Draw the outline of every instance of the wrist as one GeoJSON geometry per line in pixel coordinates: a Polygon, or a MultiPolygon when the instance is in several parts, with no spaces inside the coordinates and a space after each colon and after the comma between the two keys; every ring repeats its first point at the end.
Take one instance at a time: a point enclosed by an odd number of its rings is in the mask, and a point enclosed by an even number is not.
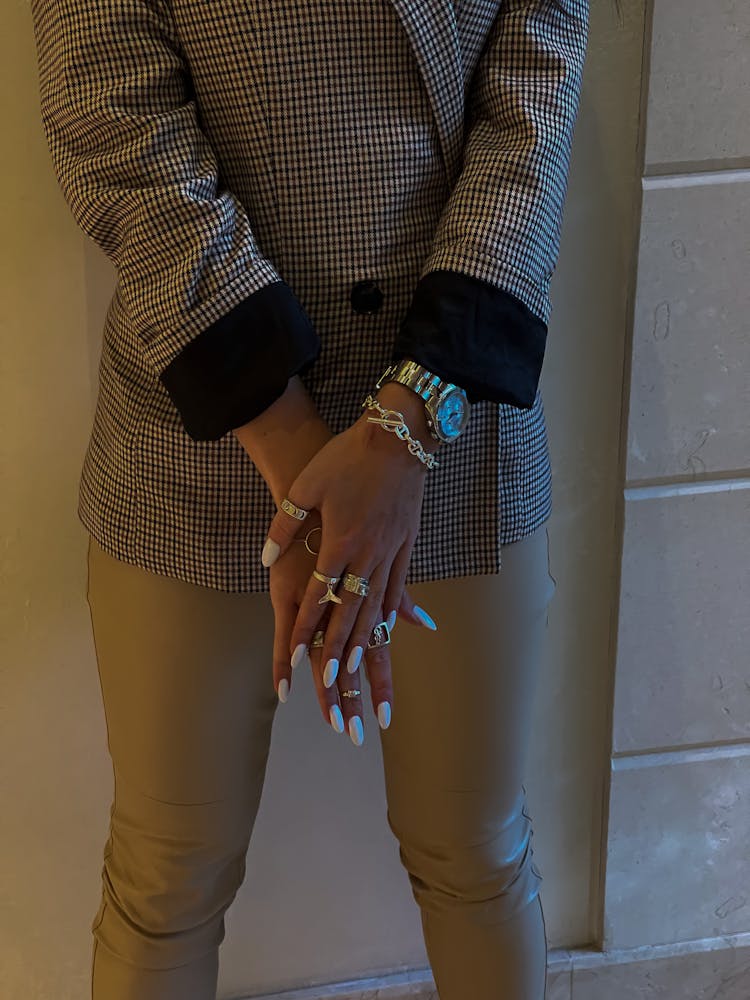
{"type": "Polygon", "coordinates": [[[301,470],[334,434],[322,418],[299,376],[292,376],[283,394],[258,416],[246,424],[232,431],[266,482],[277,506],[301,470]]]}
{"type": "MultiPolygon", "coordinates": [[[[394,410],[402,414],[411,437],[419,441],[425,452],[434,454],[440,449],[442,442],[434,438],[430,432],[424,402],[413,390],[396,382],[388,382],[371,395],[385,408],[394,410]]],[[[410,453],[406,443],[395,434],[376,423],[367,421],[369,416],[378,416],[377,411],[365,408],[359,419],[366,446],[371,449],[402,458],[405,466],[414,466],[426,472],[426,466],[414,455],[410,453]]]]}

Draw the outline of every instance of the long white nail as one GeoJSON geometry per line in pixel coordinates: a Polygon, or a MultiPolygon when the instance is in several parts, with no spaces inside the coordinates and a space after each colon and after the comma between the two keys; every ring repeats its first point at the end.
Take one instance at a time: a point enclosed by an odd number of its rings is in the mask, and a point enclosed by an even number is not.
{"type": "Polygon", "coordinates": [[[347,661],[347,669],[348,673],[352,674],[358,669],[363,653],[363,648],[359,645],[352,648],[347,661]]]}
{"type": "Polygon", "coordinates": [[[274,541],[270,537],[266,539],[262,552],[262,565],[269,568],[276,560],[280,551],[280,545],[274,541]]]}
{"type": "Polygon", "coordinates": [[[324,671],[323,678],[324,685],[326,688],[330,688],[334,682],[338,673],[339,661],[335,658],[330,658],[327,663],[324,671]]]}
{"type": "Polygon", "coordinates": [[[391,709],[389,701],[384,701],[379,703],[377,709],[377,715],[379,724],[382,729],[387,729],[390,724],[391,716],[391,709]]]}
{"type": "Polygon", "coordinates": [[[289,683],[286,678],[282,678],[278,686],[278,697],[280,702],[285,703],[287,700],[289,692],[289,683]]]}
{"type": "Polygon", "coordinates": [[[363,726],[361,718],[357,715],[350,717],[348,727],[351,740],[357,746],[361,746],[364,739],[363,726]]]}
{"type": "Polygon", "coordinates": [[[299,643],[295,649],[291,658],[291,666],[294,670],[298,666],[307,652],[307,648],[305,643],[299,643]]]}
{"type": "Polygon", "coordinates": [[[397,610],[391,611],[386,620],[389,632],[393,630],[397,617],[397,610]]]}
{"type": "Polygon", "coordinates": [[[332,726],[337,733],[343,733],[344,727],[343,717],[340,709],[338,705],[332,705],[329,710],[329,714],[332,726]]]}
{"type": "Polygon", "coordinates": [[[437,626],[433,620],[425,610],[418,605],[414,605],[413,610],[414,613],[422,623],[432,630],[437,630],[437,626]]]}

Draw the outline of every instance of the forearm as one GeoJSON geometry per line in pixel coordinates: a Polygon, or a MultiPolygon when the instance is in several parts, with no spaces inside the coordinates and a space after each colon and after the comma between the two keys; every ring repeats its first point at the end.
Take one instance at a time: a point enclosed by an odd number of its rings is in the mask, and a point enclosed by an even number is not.
{"type": "Polygon", "coordinates": [[[332,436],[332,431],[323,419],[299,376],[290,378],[286,391],[256,418],[232,431],[267,483],[277,506],[301,470],[332,436]]]}
{"type": "MultiPolygon", "coordinates": [[[[264,478],[278,506],[300,471],[331,438],[333,432],[322,418],[299,376],[294,375],[290,380],[284,393],[255,419],[232,431],[264,478]]],[[[428,452],[437,452],[442,445],[429,434],[423,401],[409,388],[395,383],[386,383],[375,395],[382,406],[402,412],[413,437],[417,438],[428,452]]],[[[367,415],[378,415],[372,410],[363,411],[357,421],[362,423],[368,447],[386,450],[394,455],[394,460],[407,464],[418,463],[418,459],[410,454],[404,442],[375,423],[367,423],[367,415]]]]}

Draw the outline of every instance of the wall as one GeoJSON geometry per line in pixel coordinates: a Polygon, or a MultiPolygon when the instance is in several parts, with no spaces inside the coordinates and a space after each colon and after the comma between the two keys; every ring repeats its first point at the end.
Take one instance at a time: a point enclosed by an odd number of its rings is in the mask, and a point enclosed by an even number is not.
{"type": "MultiPolygon", "coordinates": [[[[0,797],[0,994],[22,1000],[79,1000],[88,993],[91,921],[98,904],[102,846],[106,835],[112,782],[85,592],[87,535],[75,516],[78,479],[93,412],[102,320],[114,280],[108,260],[76,228],[55,182],[39,119],[34,46],[28,6],[20,1],[3,7],[0,35],[0,96],[5,132],[2,198],[4,240],[0,249],[0,363],[2,578],[0,582],[0,797]]],[[[622,391],[637,224],[637,146],[644,11],[642,1],[592,6],[591,44],[574,153],[560,262],[553,284],[554,309],[542,382],[554,470],[551,560],[558,587],[550,612],[544,683],[540,687],[527,785],[535,829],[535,857],[541,869],[554,991],[566,988],[568,951],[596,943],[601,888],[600,856],[608,765],[611,640],[620,542],[614,517],[621,486],[618,470],[622,391]]],[[[308,677],[277,719],[266,789],[248,858],[246,882],[228,915],[219,996],[250,994],[426,967],[417,909],[386,821],[378,740],[348,749],[321,727],[308,677]],[[333,788],[349,788],[346,823],[333,788]],[[347,884],[329,885],[331,865],[348,874],[347,884]]]]}
{"type": "Polygon", "coordinates": [[[750,408],[750,129],[747,112],[750,89],[750,6],[736,0],[719,0],[709,6],[697,0],[655,0],[649,21],[647,85],[644,89],[642,205],[632,337],[625,386],[627,397],[622,508],[624,515],[612,709],[611,759],[600,934],[603,954],[578,965],[572,979],[574,999],[711,996],[740,1000],[750,995],[750,857],[748,853],[750,766],[750,438],[747,431],[750,408]]]}

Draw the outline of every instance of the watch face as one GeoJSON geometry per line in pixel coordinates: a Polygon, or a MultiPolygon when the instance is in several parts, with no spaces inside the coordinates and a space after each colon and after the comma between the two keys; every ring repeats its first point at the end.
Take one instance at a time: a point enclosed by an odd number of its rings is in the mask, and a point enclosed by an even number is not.
{"type": "Polygon", "coordinates": [[[436,409],[436,418],[437,428],[444,439],[449,440],[459,435],[465,427],[469,416],[469,406],[464,394],[461,390],[452,389],[440,400],[436,409]]]}

